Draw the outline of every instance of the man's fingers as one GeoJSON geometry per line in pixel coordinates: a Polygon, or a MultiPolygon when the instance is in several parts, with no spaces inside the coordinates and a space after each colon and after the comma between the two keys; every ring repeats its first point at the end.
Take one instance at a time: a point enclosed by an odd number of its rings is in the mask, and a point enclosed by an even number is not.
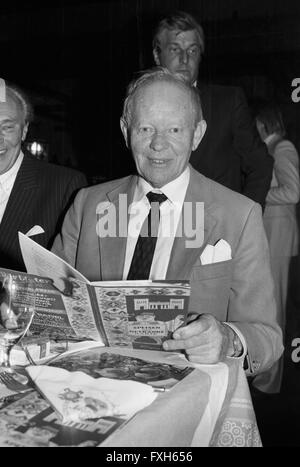
{"type": "Polygon", "coordinates": [[[181,340],[166,340],[165,342],[164,340],[163,346],[164,350],[169,351],[177,350],[181,350],[184,349],[185,341],[181,340]]]}
{"type": "Polygon", "coordinates": [[[207,330],[210,325],[210,321],[208,320],[207,315],[201,315],[198,319],[191,322],[186,326],[180,328],[176,330],[173,334],[173,339],[177,340],[180,339],[188,339],[194,336],[196,336],[207,330]]]}
{"type": "Polygon", "coordinates": [[[196,335],[186,339],[175,339],[167,340],[165,341],[163,346],[165,350],[176,350],[180,349],[182,350],[194,348],[198,346],[201,342],[201,336],[197,335],[196,337],[196,335]]]}

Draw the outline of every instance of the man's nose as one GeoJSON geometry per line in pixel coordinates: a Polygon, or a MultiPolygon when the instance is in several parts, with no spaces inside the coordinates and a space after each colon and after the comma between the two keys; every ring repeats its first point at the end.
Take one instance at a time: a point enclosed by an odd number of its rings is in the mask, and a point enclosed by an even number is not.
{"type": "Polygon", "coordinates": [[[181,50],[180,56],[180,60],[182,64],[183,62],[185,65],[188,61],[188,54],[186,50],[181,50]]]}
{"type": "Polygon", "coordinates": [[[155,151],[161,151],[167,148],[168,144],[167,140],[166,140],[165,136],[160,133],[155,133],[152,138],[150,145],[151,149],[155,151]]]}

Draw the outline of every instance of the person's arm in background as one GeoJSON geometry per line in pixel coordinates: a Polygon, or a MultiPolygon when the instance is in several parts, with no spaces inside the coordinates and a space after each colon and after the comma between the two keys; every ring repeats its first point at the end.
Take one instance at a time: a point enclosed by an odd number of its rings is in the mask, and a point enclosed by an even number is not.
{"type": "Polygon", "coordinates": [[[269,155],[265,144],[261,140],[256,129],[254,120],[251,116],[244,92],[239,88],[237,88],[235,96],[234,108],[232,110],[232,129],[235,149],[239,154],[241,158],[241,166],[244,178],[242,193],[246,196],[259,203],[264,208],[266,197],[271,184],[273,165],[273,158],[269,155]]]}
{"type": "Polygon", "coordinates": [[[276,145],[274,156],[274,171],[278,186],[271,187],[266,198],[266,202],[271,205],[292,204],[297,204],[300,197],[299,166],[298,154],[293,144],[287,140],[283,140],[276,145]]]}

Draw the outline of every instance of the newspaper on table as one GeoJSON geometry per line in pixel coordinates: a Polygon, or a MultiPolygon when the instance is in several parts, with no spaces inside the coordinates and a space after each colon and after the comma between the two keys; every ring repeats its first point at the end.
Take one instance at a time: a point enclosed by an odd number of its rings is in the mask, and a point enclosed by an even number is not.
{"type": "MultiPolygon", "coordinates": [[[[169,339],[177,328],[186,324],[190,291],[189,281],[114,281],[90,282],[81,274],[59,257],[44,248],[23,234],[19,233],[19,237],[22,254],[28,273],[13,272],[20,280],[20,285],[27,275],[34,276],[36,287],[35,315],[30,331],[39,333],[46,328],[70,339],[93,340],[102,342],[106,346],[119,346],[137,349],[160,350],[164,340],[169,339]]],[[[0,280],[5,271],[0,269],[0,280]]]]}
{"type": "MultiPolygon", "coordinates": [[[[0,397],[0,446],[48,446],[92,446],[105,445],[113,434],[123,428],[132,417],[130,414],[116,414],[76,421],[63,422],[48,400],[38,392],[30,389],[28,392],[0,397]]],[[[61,368],[71,372],[81,371],[97,380],[108,377],[121,381],[139,382],[151,386],[159,398],[169,398],[169,390],[189,376],[194,370],[193,365],[185,359],[183,355],[124,348],[103,347],[95,342],[91,342],[86,348],[75,351],[71,350],[58,357],[47,366],[41,368],[61,368]]],[[[82,396],[82,390],[76,391],[65,389],[67,401],[74,403],[82,396]]],[[[94,407],[89,399],[89,408],[94,407]]]]}

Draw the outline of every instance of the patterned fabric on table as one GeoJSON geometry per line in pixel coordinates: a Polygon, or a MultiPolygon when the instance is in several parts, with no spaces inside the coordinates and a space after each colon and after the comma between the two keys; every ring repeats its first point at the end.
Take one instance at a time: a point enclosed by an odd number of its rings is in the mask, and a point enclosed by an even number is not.
{"type": "Polygon", "coordinates": [[[224,403],[215,427],[213,435],[210,442],[210,446],[217,447],[262,447],[262,444],[257,424],[248,384],[241,362],[229,359],[225,362],[229,365],[229,382],[224,403]]]}

